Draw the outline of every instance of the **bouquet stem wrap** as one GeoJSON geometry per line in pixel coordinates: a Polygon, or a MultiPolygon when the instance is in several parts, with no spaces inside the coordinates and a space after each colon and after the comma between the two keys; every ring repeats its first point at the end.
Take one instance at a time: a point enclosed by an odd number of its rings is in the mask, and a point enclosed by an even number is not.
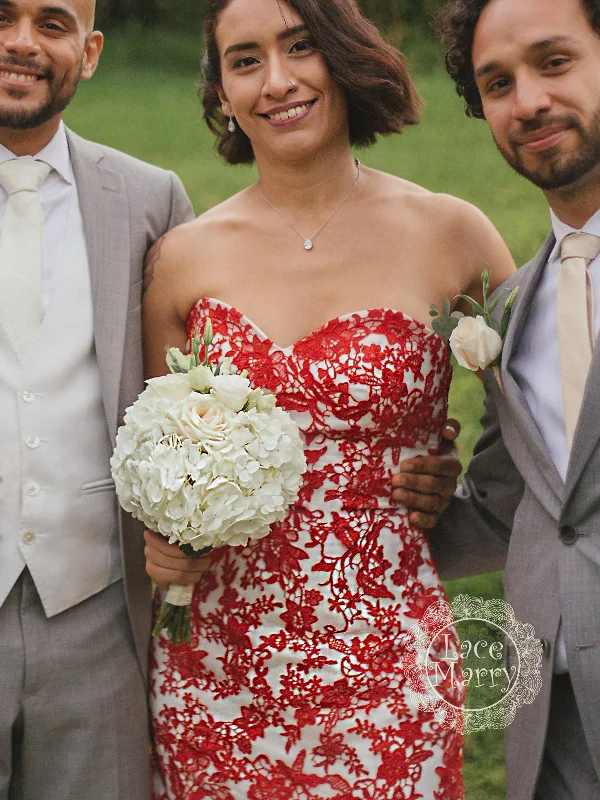
{"type": "Polygon", "coordinates": [[[183,606],[190,605],[193,596],[194,586],[186,586],[175,584],[171,584],[166,594],[165,603],[175,606],[183,606]]]}

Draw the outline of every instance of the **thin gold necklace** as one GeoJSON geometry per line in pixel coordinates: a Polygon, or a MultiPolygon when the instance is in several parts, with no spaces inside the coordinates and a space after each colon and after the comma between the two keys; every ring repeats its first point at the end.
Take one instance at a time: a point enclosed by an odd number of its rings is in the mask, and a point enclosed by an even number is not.
{"type": "Polygon", "coordinates": [[[357,183],[360,177],[360,160],[354,159],[357,170],[357,173],[351,187],[331,214],[319,228],[311,237],[305,237],[296,227],[286,214],[278,208],[264,195],[260,182],[258,184],[259,192],[264,201],[284,219],[298,235],[303,241],[303,246],[306,251],[312,250],[314,246],[314,240],[318,234],[322,231],[347,200],[357,183]]]}

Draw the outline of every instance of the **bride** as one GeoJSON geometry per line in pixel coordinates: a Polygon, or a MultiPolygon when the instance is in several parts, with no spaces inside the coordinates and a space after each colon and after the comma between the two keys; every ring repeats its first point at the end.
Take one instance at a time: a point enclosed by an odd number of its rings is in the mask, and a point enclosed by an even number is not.
{"type": "Polygon", "coordinates": [[[379,134],[396,133],[417,122],[419,101],[402,58],[361,14],[353,0],[212,0],[207,14],[204,107],[221,155],[231,164],[257,162],[259,182],[158,241],[147,261],[144,302],[144,348],[148,376],[165,373],[164,345],[182,347],[208,314],[214,327],[213,355],[229,355],[259,385],[271,390],[297,422],[304,437],[309,468],[298,503],[268,537],[243,548],[219,548],[200,562],[187,559],[157,536],[147,534],[148,571],[160,586],[177,570],[197,583],[192,608],[192,646],[174,646],[162,637],[154,642],[151,664],[157,798],[242,800],[435,798],[453,800],[463,797],[461,736],[412,704],[402,663],[406,633],[444,593],[424,535],[403,507],[391,503],[390,475],[401,460],[436,449],[445,417],[451,371],[447,348],[428,326],[430,305],[461,293],[481,295],[480,275],[486,263],[497,285],[515,269],[510,255],[491,223],[475,208],[451,196],[433,194],[405,180],[362,166],[352,155],[351,146],[367,147],[379,134]]]}

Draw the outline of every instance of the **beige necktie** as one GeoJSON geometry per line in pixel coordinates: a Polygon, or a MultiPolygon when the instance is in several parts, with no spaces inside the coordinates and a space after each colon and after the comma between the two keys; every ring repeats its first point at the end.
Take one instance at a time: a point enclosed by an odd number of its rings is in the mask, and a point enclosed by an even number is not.
{"type": "Polygon", "coordinates": [[[587,266],[600,252],[600,237],[585,233],[575,233],[564,237],[561,246],[561,263],[558,286],[557,304],[561,378],[567,438],[569,449],[571,448],[583,398],[585,386],[591,362],[594,339],[594,326],[591,284],[587,271],[587,266]]]}
{"type": "Polygon", "coordinates": [[[34,342],[40,327],[43,243],[43,216],[38,194],[38,190],[52,168],[44,162],[27,159],[15,159],[0,164],[0,183],[9,195],[0,235],[0,319],[22,362],[34,342]]]}

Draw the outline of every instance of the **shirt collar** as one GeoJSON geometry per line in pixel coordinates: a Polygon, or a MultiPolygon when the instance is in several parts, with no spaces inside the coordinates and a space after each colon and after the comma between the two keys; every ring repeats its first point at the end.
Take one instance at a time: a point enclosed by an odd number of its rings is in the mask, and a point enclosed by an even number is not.
{"type": "MultiPolygon", "coordinates": [[[[61,120],[58,130],[50,142],[37,154],[33,158],[43,161],[50,165],[61,177],[66,182],[70,184],[74,183],[74,176],[70,158],[68,143],[64,124],[61,120]]],[[[0,163],[17,158],[8,148],[0,144],[0,163]]],[[[29,155],[24,158],[30,158],[29,155]]]]}
{"type": "Polygon", "coordinates": [[[600,209],[591,217],[581,229],[575,229],[558,219],[552,209],[550,209],[551,218],[553,230],[556,239],[556,243],[548,260],[550,262],[560,257],[560,248],[562,241],[566,235],[578,232],[583,232],[593,234],[600,237],[600,209]]]}

